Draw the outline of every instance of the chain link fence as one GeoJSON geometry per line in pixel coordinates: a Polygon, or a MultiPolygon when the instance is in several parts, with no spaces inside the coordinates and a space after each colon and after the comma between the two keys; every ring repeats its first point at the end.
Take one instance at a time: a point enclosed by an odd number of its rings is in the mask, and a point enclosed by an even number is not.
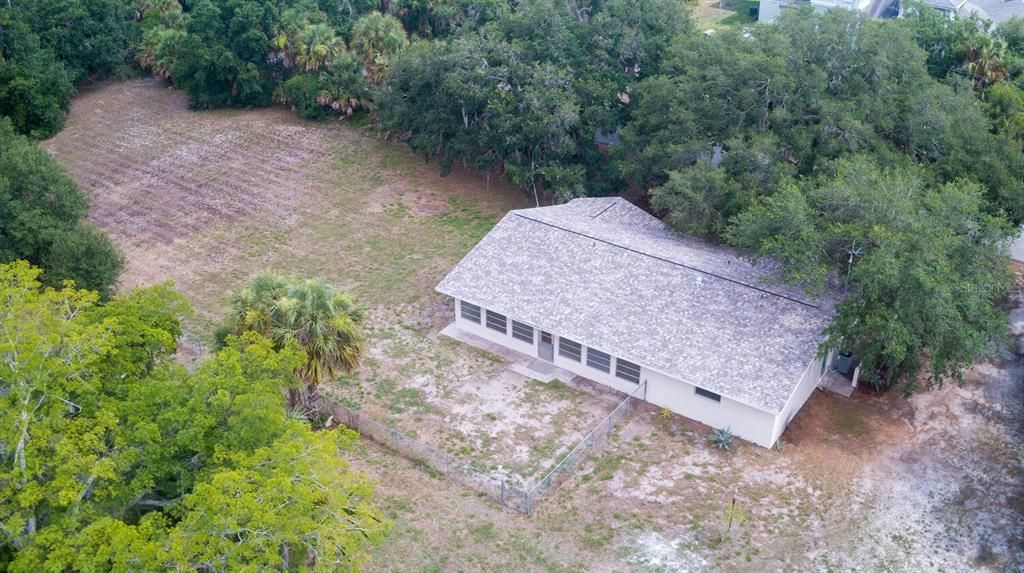
{"type": "Polygon", "coordinates": [[[409,459],[422,463],[442,474],[447,478],[473,490],[483,493],[514,510],[528,514],[530,510],[528,495],[522,488],[517,487],[498,477],[416,439],[378,422],[361,412],[337,403],[327,403],[328,413],[339,423],[358,431],[362,436],[386,447],[409,459]]]}
{"type": "Polygon", "coordinates": [[[606,443],[607,439],[615,425],[635,408],[639,396],[646,396],[646,381],[619,403],[614,410],[605,417],[583,440],[530,489],[528,496],[531,508],[555,491],[565,482],[576,468],[585,461],[589,454],[599,449],[606,443]]]}
{"type": "Polygon", "coordinates": [[[639,396],[644,396],[644,384],[618,404],[570,453],[565,456],[539,481],[527,490],[512,484],[503,478],[487,472],[453,456],[374,420],[362,412],[333,401],[325,401],[326,413],[337,422],[357,431],[364,437],[384,446],[407,458],[424,464],[453,481],[488,496],[515,511],[529,515],[540,502],[561,486],[590,453],[603,446],[615,424],[632,411],[639,396]]]}

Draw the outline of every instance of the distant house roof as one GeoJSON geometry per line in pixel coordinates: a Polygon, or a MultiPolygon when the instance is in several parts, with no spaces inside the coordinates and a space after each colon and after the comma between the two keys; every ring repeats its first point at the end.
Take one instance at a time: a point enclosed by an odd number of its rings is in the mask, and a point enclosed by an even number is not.
{"type": "Polygon", "coordinates": [[[809,299],[802,292],[763,283],[771,269],[754,265],[738,257],[732,250],[676,234],[655,218],[621,198],[587,198],[556,206],[510,211],[437,286],[437,291],[481,306],[769,412],[780,412],[814,355],[832,313],[832,301],[809,299]]]}
{"type": "Polygon", "coordinates": [[[1024,0],[970,0],[965,2],[961,2],[962,9],[961,14],[977,13],[980,17],[990,20],[996,25],[1015,16],[1024,17],[1024,0]]]}
{"type": "Polygon", "coordinates": [[[926,5],[942,10],[951,11],[956,12],[965,4],[966,0],[923,0],[926,5]]]}

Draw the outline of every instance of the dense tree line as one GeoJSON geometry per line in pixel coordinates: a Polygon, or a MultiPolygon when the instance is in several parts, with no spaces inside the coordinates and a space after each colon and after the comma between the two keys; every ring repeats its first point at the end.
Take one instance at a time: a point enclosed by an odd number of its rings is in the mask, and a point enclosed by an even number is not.
{"type": "Polygon", "coordinates": [[[179,319],[190,311],[185,300],[166,285],[149,287],[99,303],[97,293],[73,288],[46,289],[38,281],[40,270],[23,262],[0,265],[0,411],[0,564],[4,571],[322,571],[357,570],[390,527],[372,503],[372,490],[366,477],[351,470],[341,455],[353,445],[356,433],[346,429],[313,430],[306,420],[287,411],[284,392],[299,383],[293,372],[309,367],[306,355],[293,339],[277,345],[253,332],[228,338],[225,346],[191,373],[173,359],[181,329],[179,319]]]}
{"type": "Polygon", "coordinates": [[[437,157],[445,171],[456,162],[503,173],[507,179],[524,187],[539,202],[547,189],[557,201],[588,194],[606,195],[621,191],[625,184],[617,164],[609,162],[594,143],[597,133],[613,135],[633,118],[635,91],[642,81],[661,72],[664,58],[674,37],[691,29],[679,3],[665,0],[611,0],[580,4],[548,0],[528,0],[495,14],[493,20],[460,27],[448,40],[419,44],[394,64],[378,97],[379,115],[384,128],[407,136],[408,144],[427,157],[437,157]]]}
{"type": "Polygon", "coordinates": [[[0,6],[0,115],[8,117],[17,132],[39,138],[50,136],[60,130],[72,96],[77,85],[86,80],[124,75],[132,61],[136,31],[131,3],[123,0],[12,0],[0,6]]]}
{"type": "Polygon", "coordinates": [[[817,15],[809,10],[791,10],[771,26],[759,26],[749,33],[727,32],[708,37],[681,36],[673,44],[661,74],[644,81],[637,90],[635,120],[625,126],[616,156],[630,181],[649,190],[652,205],[676,229],[728,242],[753,256],[781,262],[781,279],[819,292],[831,283],[844,294],[825,345],[854,352],[864,361],[864,372],[880,384],[900,382],[910,391],[922,380],[936,384],[998,348],[1008,329],[998,305],[1010,285],[1004,245],[1024,213],[1020,143],[996,125],[971,81],[952,75],[935,78],[936,52],[924,51],[915,39],[913,23],[877,21],[844,9],[817,15]]]}
{"type": "Polygon", "coordinates": [[[403,51],[408,43],[405,31],[396,17],[376,11],[376,3],[371,4],[300,1],[282,2],[271,0],[196,0],[188,3],[164,2],[147,7],[141,20],[142,40],[137,59],[141,65],[186,91],[192,106],[199,109],[227,106],[262,106],[277,101],[292,105],[304,117],[318,119],[334,114],[351,115],[360,109],[372,109],[371,86],[382,78],[391,57],[403,51]]]}

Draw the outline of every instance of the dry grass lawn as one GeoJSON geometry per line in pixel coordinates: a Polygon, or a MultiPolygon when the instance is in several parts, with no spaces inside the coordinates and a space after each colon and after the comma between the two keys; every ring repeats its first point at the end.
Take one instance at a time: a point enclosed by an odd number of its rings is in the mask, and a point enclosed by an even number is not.
{"type": "MultiPolygon", "coordinates": [[[[229,294],[254,273],[267,270],[322,277],[351,290],[371,310],[371,355],[361,370],[331,390],[408,432],[510,476],[528,479],[573,444],[615,402],[610,397],[560,384],[544,385],[511,374],[498,359],[436,336],[453,311],[432,289],[438,280],[508,209],[527,206],[523,193],[469,172],[445,177],[403,148],[344,123],[304,123],[284,109],[190,113],[181,94],[152,81],[132,81],[87,90],[75,100],[66,130],[45,145],[93,197],[92,219],[124,249],[129,261],[122,288],[172,279],[198,310],[188,328],[208,340],[229,294]]],[[[707,447],[707,427],[645,408],[617,427],[610,444],[531,517],[519,516],[373,444],[363,442],[351,463],[378,480],[379,500],[396,524],[393,534],[376,552],[371,571],[1022,571],[1024,542],[1024,362],[1019,355],[975,367],[967,384],[903,400],[859,394],[850,399],[816,393],[785,434],[782,452],[741,444],[729,453],[707,447]],[[734,495],[745,517],[725,533],[721,513],[734,495]]],[[[1024,296],[1016,298],[1013,322],[1024,338],[1024,296]]]]}

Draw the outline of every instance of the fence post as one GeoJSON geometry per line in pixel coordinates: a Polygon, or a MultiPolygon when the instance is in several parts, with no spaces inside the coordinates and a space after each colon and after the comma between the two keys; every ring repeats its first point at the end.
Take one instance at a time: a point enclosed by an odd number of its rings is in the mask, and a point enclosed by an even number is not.
{"type": "Polygon", "coordinates": [[[500,481],[499,494],[500,500],[502,504],[507,506],[506,500],[505,487],[505,480],[500,481]]]}
{"type": "Polygon", "coordinates": [[[523,494],[523,503],[526,515],[530,517],[532,510],[531,496],[530,493],[526,489],[522,490],[523,494]]]}

